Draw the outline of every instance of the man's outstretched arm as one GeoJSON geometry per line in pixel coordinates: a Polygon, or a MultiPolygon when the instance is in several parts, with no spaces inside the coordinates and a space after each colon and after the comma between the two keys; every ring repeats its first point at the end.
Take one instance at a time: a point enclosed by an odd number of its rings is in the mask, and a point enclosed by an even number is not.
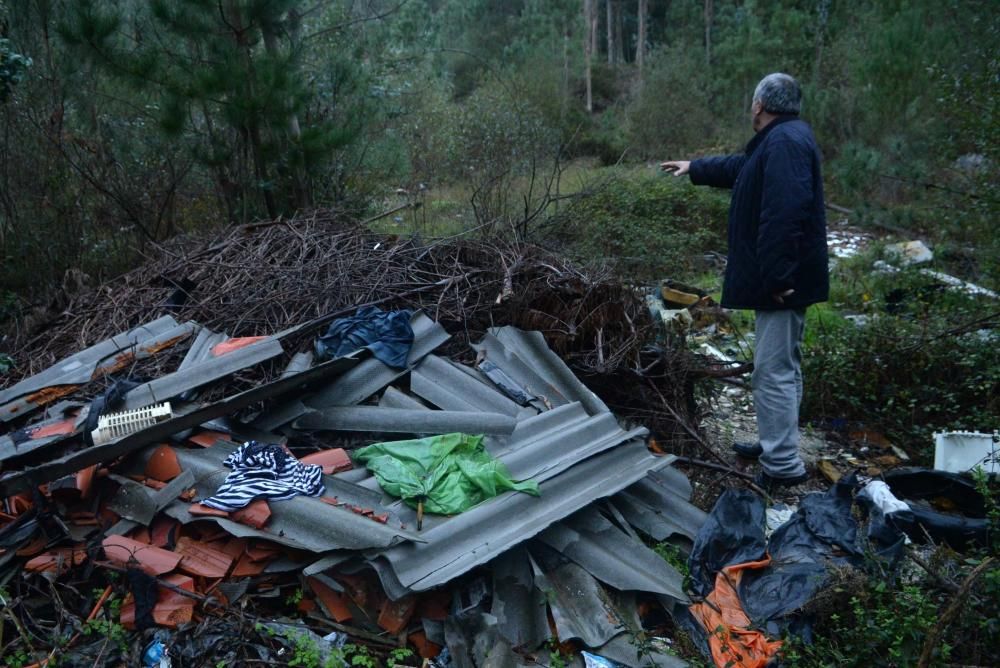
{"type": "Polygon", "coordinates": [[[698,159],[693,161],[668,161],[661,163],[661,169],[677,176],[689,174],[691,181],[696,185],[706,185],[724,188],[732,188],[739,173],[746,159],[744,153],[725,156],[718,156],[698,159]]]}

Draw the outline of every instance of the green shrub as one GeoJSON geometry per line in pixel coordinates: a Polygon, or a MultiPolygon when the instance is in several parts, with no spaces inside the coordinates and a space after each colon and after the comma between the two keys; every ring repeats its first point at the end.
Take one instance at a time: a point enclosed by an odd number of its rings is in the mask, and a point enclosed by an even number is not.
{"type": "Polygon", "coordinates": [[[935,280],[914,270],[868,278],[853,284],[852,306],[862,306],[870,320],[865,326],[846,326],[842,320],[829,316],[811,328],[804,351],[803,371],[807,380],[802,413],[807,419],[859,422],[881,430],[912,453],[929,460],[933,432],[948,429],[992,431],[1000,421],[1000,357],[996,356],[997,317],[983,319],[989,312],[980,301],[941,287],[935,280]]]}
{"type": "Polygon", "coordinates": [[[576,200],[559,214],[551,229],[551,235],[568,246],[569,250],[585,261],[606,261],[635,280],[652,280],[665,277],[687,277],[699,271],[704,252],[725,250],[724,234],[728,205],[728,194],[695,188],[680,180],[648,170],[640,172],[612,172],[613,177],[590,194],[576,200]]]}

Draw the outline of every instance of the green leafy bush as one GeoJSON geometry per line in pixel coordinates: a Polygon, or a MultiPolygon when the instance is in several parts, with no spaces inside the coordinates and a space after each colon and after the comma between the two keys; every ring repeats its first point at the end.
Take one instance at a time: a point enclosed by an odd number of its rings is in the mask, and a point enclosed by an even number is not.
{"type": "Polygon", "coordinates": [[[609,262],[625,274],[638,280],[650,280],[666,277],[686,277],[698,271],[704,252],[725,250],[724,234],[728,207],[728,194],[698,188],[650,170],[637,173],[615,172],[615,176],[592,192],[576,200],[556,217],[550,236],[566,244],[572,252],[585,260],[609,262]]]}
{"type": "Polygon", "coordinates": [[[803,400],[803,416],[813,420],[847,420],[878,428],[912,453],[929,460],[933,432],[948,429],[992,431],[1000,421],[1000,357],[996,356],[998,315],[995,307],[991,319],[989,304],[942,287],[935,279],[915,271],[870,277],[853,284],[852,306],[861,306],[870,320],[863,326],[847,326],[839,319],[831,325],[828,319],[811,328],[802,363],[807,386],[803,400]]]}

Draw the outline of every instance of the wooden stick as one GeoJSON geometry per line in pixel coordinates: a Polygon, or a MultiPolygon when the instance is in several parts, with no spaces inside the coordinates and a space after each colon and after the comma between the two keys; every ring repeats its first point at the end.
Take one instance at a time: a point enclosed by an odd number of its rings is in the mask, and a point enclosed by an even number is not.
{"type": "Polygon", "coordinates": [[[920,659],[917,664],[918,668],[928,668],[931,663],[933,652],[945,630],[963,608],[973,585],[979,577],[994,561],[993,557],[988,557],[971,571],[954,597],[951,603],[939,620],[931,630],[924,643],[920,659]]]}

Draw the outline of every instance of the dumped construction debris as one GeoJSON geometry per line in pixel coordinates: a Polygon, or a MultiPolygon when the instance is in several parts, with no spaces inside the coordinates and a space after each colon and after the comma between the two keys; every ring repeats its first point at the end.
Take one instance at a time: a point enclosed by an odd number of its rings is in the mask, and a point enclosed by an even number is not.
{"type": "MultiPolygon", "coordinates": [[[[684,665],[646,639],[648,617],[688,602],[681,575],[646,545],[655,540],[690,548],[706,515],[690,503],[691,487],[672,456],[652,452],[646,426],[617,415],[567,366],[612,377],[660,365],[654,391],[677,400],[682,413],[685,368],[675,367],[664,351],[644,349],[652,325],[640,294],[559,263],[541,251],[463,243],[425,245],[381,239],[316,218],[237,228],[219,240],[165,250],[162,260],[77,300],[41,335],[21,331],[14,349],[23,374],[0,392],[0,414],[7,431],[0,439],[0,574],[6,617],[18,631],[0,642],[24,664],[45,665],[58,655],[61,665],[139,665],[142,652],[174,659],[176,665],[243,665],[313,648],[322,653],[348,638],[355,653],[381,655],[402,646],[447,666],[517,665],[540,661],[564,642],[626,665],[684,665]],[[424,514],[423,496],[391,497],[351,452],[365,445],[454,433],[482,437],[477,465],[525,483],[533,492],[490,490],[456,515],[424,514]],[[372,305],[414,309],[404,317],[412,334],[396,366],[364,348],[322,360],[312,354],[327,326],[372,305]],[[98,418],[116,412],[115,430],[98,418]]],[[[489,479],[451,466],[454,486],[489,479]]]]}

